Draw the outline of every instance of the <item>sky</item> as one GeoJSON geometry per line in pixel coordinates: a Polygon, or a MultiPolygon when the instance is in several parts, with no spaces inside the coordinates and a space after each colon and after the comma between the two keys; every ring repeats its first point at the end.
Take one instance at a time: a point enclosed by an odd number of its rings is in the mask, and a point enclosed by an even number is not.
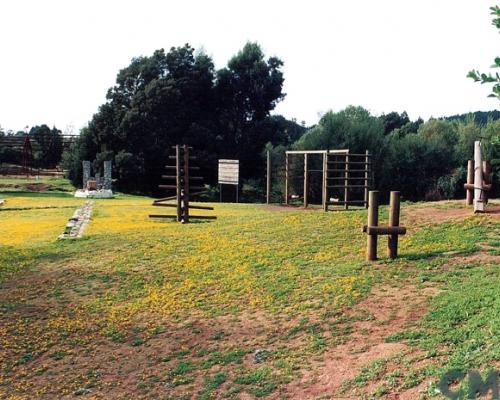
{"type": "Polygon", "coordinates": [[[328,110],[339,111],[350,105],[361,105],[376,115],[393,111],[407,111],[411,119],[434,117],[499,108],[498,99],[487,98],[489,87],[475,83],[465,76],[470,69],[488,70],[498,52],[499,33],[491,23],[490,7],[496,2],[471,0],[312,0],[307,1],[283,0],[211,0],[158,1],[154,0],[1,0],[0,5],[0,126],[4,129],[20,130],[43,123],[76,133],[85,126],[104,101],[107,90],[114,84],[118,71],[128,65],[133,57],[151,55],[156,49],[189,44],[197,49],[202,47],[220,69],[249,41],[259,42],[267,56],[277,56],[284,61],[284,91],[287,97],[273,111],[311,126],[328,110]]]}

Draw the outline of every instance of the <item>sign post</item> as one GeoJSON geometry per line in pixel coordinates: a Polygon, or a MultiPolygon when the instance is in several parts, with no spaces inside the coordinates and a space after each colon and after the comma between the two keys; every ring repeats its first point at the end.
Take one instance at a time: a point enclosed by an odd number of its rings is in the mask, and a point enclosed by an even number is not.
{"type": "Polygon", "coordinates": [[[222,185],[236,185],[236,201],[238,204],[239,186],[239,160],[219,159],[218,170],[218,181],[220,193],[220,201],[222,201],[222,185]]]}

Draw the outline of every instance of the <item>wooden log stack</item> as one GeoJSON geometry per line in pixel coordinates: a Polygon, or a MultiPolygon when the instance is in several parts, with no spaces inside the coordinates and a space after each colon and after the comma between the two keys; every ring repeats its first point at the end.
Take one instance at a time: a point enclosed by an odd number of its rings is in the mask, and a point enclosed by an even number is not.
{"type": "Polygon", "coordinates": [[[378,210],[379,206],[378,197],[378,191],[370,191],[368,197],[368,224],[363,227],[363,232],[367,234],[367,246],[366,257],[367,261],[373,261],[377,260],[377,244],[379,235],[388,235],[388,239],[387,254],[389,258],[393,259],[397,257],[398,251],[398,236],[406,234],[406,228],[399,226],[400,214],[400,192],[396,191],[391,191],[390,196],[389,226],[378,226],[378,210]]]}
{"type": "Polygon", "coordinates": [[[176,215],[150,214],[149,218],[171,218],[183,223],[188,223],[190,218],[199,219],[216,219],[216,216],[197,216],[190,215],[190,209],[213,210],[213,207],[207,206],[194,205],[190,204],[190,196],[198,195],[202,193],[206,192],[206,188],[202,185],[203,177],[199,176],[190,176],[191,172],[199,170],[199,167],[190,165],[190,161],[197,158],[189,155],[190,147],[187,145],[177,145],[172,147],[175,149],[175,155],[168,158],[175,160],[175,165],[167,165],[166,169],[170,171],[175,169],[175,175],[162,175],[163,179],[175,181],[175,184],[169,184],[159,185],[159,188],[175,190],[175,195],[155,200],[152,205],[156,206],[176,208],[176,215]],[[199,182],[193,186],[190,186],[190,180],[199,182]],[[174,199],[176,203],[166,203],[174,199]]]}

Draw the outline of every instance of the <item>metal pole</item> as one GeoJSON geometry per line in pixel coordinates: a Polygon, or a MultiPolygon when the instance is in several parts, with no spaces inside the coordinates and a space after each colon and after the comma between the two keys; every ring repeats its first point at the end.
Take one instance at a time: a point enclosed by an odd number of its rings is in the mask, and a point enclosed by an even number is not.
{"type": "Polygon", "coordinates": [[[285,156],[285,204],[288,205],[289,203],[289,193],[288,195],[289,187],[289,164],[288,153],[286,153],[285,156]]]}
{"type": "Polygon", "coordinates": [[[308,173],[308,155],[306,152],[304,155],[304,173],[303,192],[303,196],[304,208],[308,208],[308,173]]]}
{"type": "Polygon", "coordinates": [[[271,158],[270,151],[267,151],[267,163],[266,168],[267,166],[266,186],[266,203],[270,205],[271,199],[271,158]]]}

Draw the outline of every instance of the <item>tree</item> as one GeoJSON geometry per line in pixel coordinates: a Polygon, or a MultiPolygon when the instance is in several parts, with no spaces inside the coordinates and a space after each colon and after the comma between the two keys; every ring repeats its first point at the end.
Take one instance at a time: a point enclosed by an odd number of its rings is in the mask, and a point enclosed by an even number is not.
{"type": "Polygon", "coordinates": [[[224,156],[228,156],[240,159],[242,167],[242,176],[248,178],[254,175],[260,168],[255,157],[272,138],[265,135],[256,127],[268,117],[270,112],[285,96],[282,92],[282,86],[284,81],[283,74],[280,69],[284,63],[276,57],[271,57],[266,61],[262,50],[257,43],[248,42],[234,57],[229,60],[227,67],[218,71],[215,89],[218,103],[218,119],[221,134],[218,143],[218,153],[224,156]]]}
{"type": "Polygon", "coordinates": [[[61,160],[63,147],[61,131],[53,127],[51,130],[47,125],[43,124],[44,125],[35,126],[31,128],[29,133],[31,138],[39,145],[34,147],[35,149],[34,160],[36,166],[44,168],[54,168],[61,160]]]}
{"type": "Polygon", "coordinates": [[[260,153],[267,142],[287,140],[282,135],[283,124],[269,120],[269,113],[284,96],[281,91],[283,77],[280,69],[282,62],[273,56],[266,61],[260,47],[254,43],[248,43],[239,53],[230,60],[227,66],[216,73],[211,58],[201,51],[196,52],[188,45],[171,48],[168,53],[161,49],[154,52],[152,56],[134,58],[127,67],[119,71],[115,85],[108,90],[106,103],[102,105],[82,133],[83,138],[75,147],[71,155],[65,156],[65,162],[75,185],[81,178],[81,159],[94,160],[112,159],[117,167],[118,186],[125,191],[153,192],[158,188],[172,144],[183,143],[191,145],[197,150],[201,173],[209,183],[215,183],[217,158],[228,157],[241,159],[243,178],[254,177],[260,170],[260,153]]]}
{"type": "Polygon", "coordinates": [[[405,110],[404,112],[400,114],[396,112],[392,112],[388,114],[382,114],[380,118],[383,122],[385,127],[384,134],[390,134],[394,129],[398,129],[411,122],[405,110]]]}
{"type": "MultiPolygon", "coordinates": [[[[481,84],[489,83],[493,83],[492,93],[488,97],[495,97],[500,99],[500,76],[498,72],[493,75],[490,73],[482,73],[476,70],[471,70],[467,76],[472,79],[476,82],[481,82],[481,84]]],[[[496,6],[490,7],[491,13],[494,17],[492,23],[498,29],[500,29],[500,8],[497,4],[496,6]]],[[[493,64],[490,68],[500,68],[500,57],[496,57],[493,64]]]]}

